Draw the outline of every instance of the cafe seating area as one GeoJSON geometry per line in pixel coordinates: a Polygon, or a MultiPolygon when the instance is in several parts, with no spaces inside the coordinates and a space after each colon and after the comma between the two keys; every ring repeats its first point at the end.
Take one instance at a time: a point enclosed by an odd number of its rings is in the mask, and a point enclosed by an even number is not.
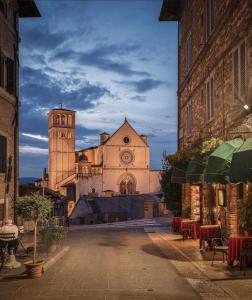
{"type": "Polygon", "coordinates": [[[203,225],[201,226],[199,221],[193,220],[177,216],[173,218],[171,225],[173,233],[181,236],[181,238],[176,240],[176,243],[182,242],[182,244],[178,245],[184,248],[188,254],[190,248],[194,249],[194,254],[193,259],[200,260],[200,259],[209,261],[209,265],[214,267],[219,266],[236,273],[246,275],[248,272],[252,274],[252,236],[239,235],[228,237],[225,231],[221,229],[221,225],[203,225]],[[218,265],[218,261],[222,265],[218,265]]]}

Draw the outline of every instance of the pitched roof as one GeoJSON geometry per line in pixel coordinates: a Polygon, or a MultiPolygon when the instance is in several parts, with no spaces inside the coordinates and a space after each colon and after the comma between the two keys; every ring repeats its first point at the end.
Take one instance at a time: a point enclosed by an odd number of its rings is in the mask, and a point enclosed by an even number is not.
{"type": "MultiPolygon", "coordinates": [[[[111,141],[111,139],[125,124],[129,124],[128,125],[135,133],[135,134],[141,138],[140,136],[130,123],[128,121],[126,117],[125,118],[125,119],[123,123],[110,137],[111,138],[109,138],[105,141],[103,145],[107,145],[106,144],[110,139],[111,141]]],[[[141,140],[148,146],[148,145],[142,138],[141,140]]]]}
{"type": "Polygon", "coordinates": [[[91,147],[85,148],[77,151],[77,153],[80,152],[88,150],[90,150],[98,148],[98,146],[93,146],[91,147]]]}

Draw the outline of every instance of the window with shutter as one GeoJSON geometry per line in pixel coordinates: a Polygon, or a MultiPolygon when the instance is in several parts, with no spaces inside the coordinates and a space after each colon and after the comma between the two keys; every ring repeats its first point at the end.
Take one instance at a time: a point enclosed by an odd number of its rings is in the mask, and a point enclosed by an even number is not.
{"type": "Polygon", "coordinates": [[[191,33],[189,33],[186,43],[186,74],[189,73],[192,60],[192,42],[191,33]]]}
{"type": "Polygon", "coordinates": [[[186,134],[189,135],[191,134],[192,130],[192,106],[191,102],[189,102],[186,107],[186,134]]]}
{"type": "Polygon", "coordinates": [[[206,38],[207,40],[210,36],[213,30],[214,24],[214,9],[213,0],[205,0],[206,2],[206,6],[205,4],[206,10],[205,16],[206,20],[205,24],[206,24],[205,28],[206,34],[206,38]]]}
{"type": "Polygon", "coordinates": [[[6,88],[7,86],[7,90],[10,94],[14,94],[15,88],[15,78],[14,61],[12,59],[8,58],[7,59],[7,83],[6,88]]]}
{"type": "Polygon", "coordinates": [[[242,103],[246,103],[247,85],[247,76],[246,71],[247,73],[246,66],[246,45],[244,41],[240,46],[233,51],[233,89],[234,101],[242,103]]]}
{"type": "Polygon", "coordinates": [[[214,98],[214,85],[213,78],[212,78],[208,80],[206,86],[206,93],[207,111],[207,119],[210,120],[212,119],[214,115],[214,109],[213,111],[214,104],[213,106],[214,98]]]}
{"type": "Polygon", "coordinates": [[[0,0],[0,11],[6,18],[7,14],[7,8],[6,1],[4,0],[0,0]]]}
{"type": "Polygon", "coordinates": [[[7,138],[4,136],[0,135],[0,173],[4,173],[6,172],[7,162],[7,138]]]}
{"type": "Polygon", "coordinates": [[[238,49],[236,49],[233,54],[233,84],[234,98],[237,99],[239,94],[239,74],[238,69],[239,71],[238,60],[238,49]]]}
{"type": "Polygon", "coordinates": [[[243,100],[245,98],[246,92],[246,59],[245,46],[245,42],[241,44],[240,49],[240,96],[243,100]]]}
{"type": "Polygon", "coordinates": [[[2,53],[0,51],[0,86],[4,88],[4,68],[5,70],[4,66],[4,62],[5,64],[4,59],[4,57],[2,53]]]}

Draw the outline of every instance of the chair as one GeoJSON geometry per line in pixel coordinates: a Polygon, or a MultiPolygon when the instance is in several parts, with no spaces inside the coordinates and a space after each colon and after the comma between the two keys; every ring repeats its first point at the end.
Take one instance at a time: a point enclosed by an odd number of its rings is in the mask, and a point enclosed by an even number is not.
{"type": "Polygon", "coordinates": [[[15,233],[0,233],[0,260],[1,262],[0,267],[0,271],[1,271],[6,260],[8,256],[10,248],[15,249],[17,248],[17,243],[15,237],[15,233]]]}
{"type": "MultiPolygon", "coordinates": [[[[242,245],[242,249],[240,255],[240,269],[242,270],[243,267],[245,263],[245,267],[246,265],[247,259],[252,258],[252,239],[247,239],[249,240],[244,240],[243,244],[242,245]]],[[[246,274],[246,270],[244,270],[244,277],[246,274]]]]}
{"type": "Polygon", "coordinates": [[[181,233],[183,240],[184,242],[184,240],[190,238],[188,237],[192,237],[192,228],[188,226],[184,226],[186,227],[181,227],[181,233]]]}
{"type": "Polygon", "coordinates": [[[228,240],[224,237],[220,238],[215,238],[211,239],[211,244],[213,251],[212,263],[210,264],[213,266],[214,259],[217,252],[223,253],[222,254],[223,260],[223,264],[225,261],[225,257],[227,261],[228,249],[228,240]]]}

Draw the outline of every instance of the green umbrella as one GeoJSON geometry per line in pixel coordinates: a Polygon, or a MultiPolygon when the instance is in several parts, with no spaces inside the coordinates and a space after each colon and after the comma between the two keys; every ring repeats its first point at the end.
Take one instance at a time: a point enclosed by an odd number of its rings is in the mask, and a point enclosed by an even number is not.
{"type": "Polygon", "coordinates": [[[239,150],[234,153],[231,164],[230,173],[230,181],[234,183],[252,181],[252,179],[250,175],[249,177],[252,167],[252,138],[248,138],[239,149],[239,150]]]}
{"type": "Polygon", "coordinates": [[[230,182],[229,177],[229,175],[230,167],[233,155],[236,151],[238,151],[243,144],[244,143],[243,139],[238,138],[233,140],[227,141],[221,144],[209,157],[206,169],[205,170],[205,182],[208,183],[220,183],[225,184],[230,182]]]}

